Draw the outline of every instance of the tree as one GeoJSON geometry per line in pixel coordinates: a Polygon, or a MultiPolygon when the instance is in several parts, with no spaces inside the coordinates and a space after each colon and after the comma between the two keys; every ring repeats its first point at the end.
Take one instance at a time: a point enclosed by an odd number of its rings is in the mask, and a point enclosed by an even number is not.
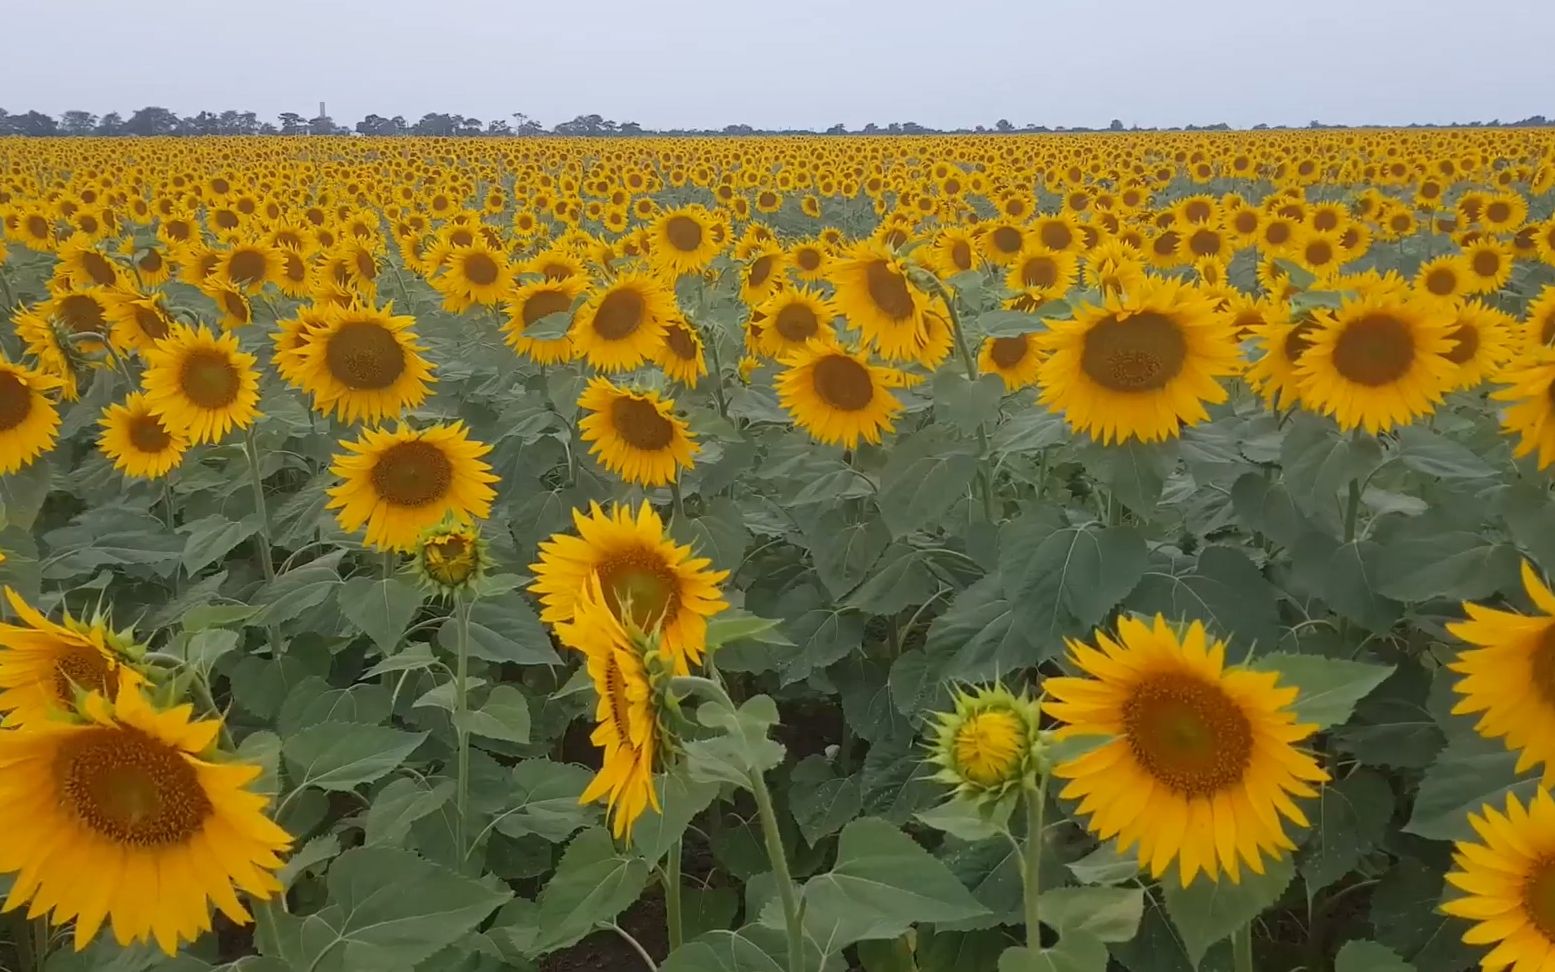
{"type": "Polygon", "coordinates": [[[95,134],[106,136],[111,136],[121,134],[125,123],[120,114],[116,112],[111,112],[102,116],[98,123],[95,134]]]}
{"type": "Polygon", "coordinates": [[[639,135],[643,134],[643,130],[640,124],[633,121],[627,121],[620,124],[619,129],[619,133],[623,135],[639,135]]]}
{"type": "Polygon", "coordinates": [[[1110,123],[1109,130],[1114,131],[1124,131],[1124,124],[1120,119],[1114,118],[1110,123]]]}
{"type": "Polygon", "coordinates": [[[126,134],[142,136],[156,136],[172,134],[178,129],[180,119],[174,113],[164,107],[148,106],[134,112],[123,125],[123,129],[126,134]]]}
{"type": "Polygon", "coordinates": [[[308,133],[315,135],[330,135],[345,131],[334,123],[331,117],[327,115],[321,115],[312,119],[308,123],[308,133]]]}
{"type": "Polygon", "coordinates": [[[826,130],[826,134],[831,135],[847,134],[846,126],[842,123],[837,123],[826,130]]]}
{"type": "Polygon", "coordinates": [[[495,136],[508,136],[512,134],[511,126],[506,120],[498,119],[494,119],[488,122],[485,134],[495,136]]]}
{"type": "Polygon", "coordinates": [[[553,130],[558,134],[569,135],[597,135],[614,131],[617,127],[615,122],[607,120],[597,114],[576,116],[571,122],[558,123],[553,130]]]}
{"type": "Polygon", "coordinates": [[[59,128],[61,134],[72,136],[83,136],[92,134],[95,130],[98,122],[97,116],[85,111],[73,110],[65,112],[61,117],[59,128]]]}
{"type": "Polygon", "coordinates": [[[288,112],[279,114],[278,120],[281,135],[299,135],[307,133],[307,121],[299,114],[292,112],[288,112]]]}
{"type": "Polygon", "coordinates": [[[411,128],[416,135],[426,135],[445,136],[454,134],[461,119],[444,113],[427,113],[411,128]]]}
{"type": "Polygon", "coordinates": [[[34,110],[20,115],[11,116],[8,121],[10,132],[20,135],[37,137],[58,135],[59,127],[55,120],[50,116],[34,110]]]}
{"type": "Polygon", "coordinates": [[[880,130],[878,125],[873,122],[869,122],[864,126],[863,131],[866,134],[875,134],[880,130]]]}
{"type": "Polygon", "coordinates": [[[369,114],[355,125],[355,131],[364,135],[397,135],[404,134],[407,130],[404,118],[400,116],[385,118],[376,114],[369,114]]]}
{"type": "Polygon", "coordinates": [[[995,129],[999,132],[1012,132],[1014,127],[1008,119],[1000,118],[995,124],[995,129]]]}
{"type": "Polygon", "coordinates": [[[482,120],[473,117],[467,118],[455,114],[456,123],[455,134],[463,136],[478,135],[482,133],[482,120]]]}

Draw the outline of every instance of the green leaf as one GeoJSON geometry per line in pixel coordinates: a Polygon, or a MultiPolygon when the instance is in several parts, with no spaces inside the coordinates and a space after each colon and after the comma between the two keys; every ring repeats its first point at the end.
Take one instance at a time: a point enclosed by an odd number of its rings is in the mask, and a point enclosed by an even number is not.
{"type": "Polygon", "coordinates": [[[1271,646],[1278,643],[1281,628],[1276,591],[1246,554],[1235,548],[1217,545],[1204,547],[1196,561],[1181,560],[1174,564],[1152,564],[1127,600],[1126,607],[1138,613],[1204,621],[1217,634],[1234,642],[1241,651],[1253,646],[1271,646]]]}
{"type": "Polygon", "coordinates": [[[1472,480],[1488,478],[1495,475],[1495,469],[1466,447],[1421,426],[1408,426],[1399,430],[1397,439],[1400,458],[1406,466],[1430,477],[1449,480],[1472,480]]]}
{"type": "Polygon", "coordinates": [[[777,707],[768,696],[758,695],[748,700],[734,711],[719,701],[703,700],[697,710],[697,718],[705,726],[724,731],[719,735],[686,743],[684,747],[692,779],[700,782],[729,783],[743,787],[748,786],[750,773],[763,774],[781,763],[785,747],[768,738],[768,731],[779,722],[777,707]]]}
{"type": "Polygon", "coordinates": [[[594,930],[600,923],[612,921],[640,895],[649,875],[649,865],[640,857],[618,852],[608,832],[601,828],[592,828],[580,834],[569,844],[555,873],[542,890],[539,899],[539,934],[535,950],[541,954],[573,944],[594,930]]]}
{"type": "Polygon", "coordinates": [[[911,934],[888,940],[869,940],[858,943],[856,950],[864,972],[918,972],[914,957],[911,934]]]}
{"type": "Polygon", "coordinates": [[[1463,920],[1442,914],[1438,907],[1443,895],[1442,867],[1425,864],[1411,857],[1403,857],[1377,884],[1372,894],[1370,917],[1377,941],[1405,957],[1421,972],[1458,972],[1476,963],[1484,955],[1483,948],[1462,943],[1461,936],[1466,927],[1463,920]]]}
{"type": "Polygon", "coordinates": [[[1058,931],[1061,938],[1077,933],[1105,942],[1126,942],[1137,934],[1144,910],[1144,891],[1139,888],[1101,887],[1063,887],[1044,892],[1039,897],[1040,921],[1058,931]]]}
{"type": "Polygon", "coordinates": [[[1515,589],[1521,558],[1516,547],[1508,543],[1490,543],[1481,534],[1464,531],[1440,533],[1432,531],[1426,536],[1394,536],[1378,551],[1376,587],[1380,594],[1400,601],[1417,602],[1439,597],[1466,600],[1480,599],[1502,589],[1515,589]]]}
{"type": "Polygon", "coordinates": [[[1517,753],[1508,751],[1500,741],[1483,739],[1476,735],[1466,734],[1452,739],[1425,773],[1418,787],[1411,817],[1404,831],[1435,840],[1474,839],[1474,833],[1467,819],[1467,813],[1480,811],[1484,803],[1502,807],[1508,794],[1515,794],[1525,801],[1532,795],[1538,783],[1538,773],[1520,776],[1516,773],[1517,753]]]}
{"type": "Polygon", "coordinates": [[[657,813],[650,807],[635,821],[632,831],[631,848],[650,864],[655,864],[669,852],[674,842],[680,839],[693,819],[710,805],[719,792],[718,784],[692,781],[686,773],[675,770],[656,777],[654,783],[661,809],[657,813]]]}
{"type": "Polygon", "coordinates": [[[1082,934],[1071,934],[1049,948],[1041,948],[1034,954],[1025,946],[1010,947],[1001,955],[997,972],[1106,972],[1108,961],[1108,951],[1103,943],[1082,934]]]}
{"type": "Polygon", "coordinates": [[[176,531],[188,537],[181,557],[185,571],[192,576],[208,565],[221,561],[233,548],[258,532],[260,522],[256,516],[245,517],[242,521],[235,522],[219,515],[214,515],[179,525],[176,531]]]}
{"type": "Polygon", "coordinates": [[[1353,481],[1364,479],[1383,461],[1381,448],[1374,437],[1362,435],[1342,435],[1329,419],[1306,413],[1298,413],[1292,418],[1281,449],[1281,463],[1286,484],[1295,502],[1310,516],[1320,516],[1337,525],[1338,519],[1338,493],[1353,481]]]}
{"type": "Polygon", "coordinates": [[[860,614],[842,609],[817,609],[785,623],[785,628],[797,646],[797,650],[790,652],[780,666],[782,684],[786,685],[808,678],[812,673],[826,668],[857,650],[861,644],[865,623],[860,614]]]}
{"type": "Polygon", "coordinates": [[[252,603],[263,609],[248,622],[261,627],[297,619],[306,611],[324,602],[339,589],[342,583],[336,567],[344,553],[337,552],[280,574],[259,591],[252,603]]]}
{"type": "Polygon", "coordinates": [[[1151,514],[1159,501],[1166,479],[1176,466],[1179,446],[1177,442],[1157,443],[1130,441],[1109,446],[1093,443],[1082,451],[1081,459],[1087,470],[1112,493],[1113,497],[1130,510],[1143,517],[1151,514]]]}
{"type": "Polygon", "coordinates": [[[1294,875],[1294,865],[1288,857],[1266,862],[1266,874],[1260,875],[1244,870],[1240,883],[1216,882],[1200,876],[1185,889],[1176,880],[1168,880],[1163,883],[1163,893],[1166,909],[1182,937],[1184,947],[1191,961],[1197,965],[1211,946],[1231,935],[1269,907],[1282,895],[1294,875]]]}
{"type": "Polygon", "coordinates": [[[1393,793],[1385,778],[1372,771],[1363,769],[1321,788],[1318,796],[1314,825],[1303,851],[1299,867],[1309,899],[1351,871],[1362,857],[1381,842],[1394,810],[1393,793]]]}
{"type": "Polygon", "coordinates": [[[890,615],[908,606],[924,603],[940,589],[940,582],[928,565],[932,555],[925,551],[897,541],[889,546],[876,564],[870,577],[863,582],[847,601],[848,606],[873,614],[890,615]]]}
{"type": "Polygon", "coordinates": [[[923,824],[951,835],[963,841],[974,842],[996,838],[1008,832],[1008,817],[1012,807],[1009,800],[1001,800],[990,807],[963,799],[953,798],[939,805],[918,812],[914,815],[923,824]]]}
{"type": "Polygon", "coordinates": [[[1294,566],[1304,577],[1317,582],[1317,589],[1335,612],[1371,631],[1384,632],[1394,625],[1402,613],[1401,605],[1382,595],[1377,586],[1381,579],[1380,561],[1383,547],[1371,541],[1339,543],[1324,534],[1309,534],[1299,542],[1294,552],[1294,566]]]}
{"type": "Polygon", "coordinates": [[[967,492],[977,472],[977,459],[970,443],[952,438],[936,428],[932,428],[898,439],[892,446],[880,478],[880,490],[877,500],[881,516],[894,537],[900,537],[938,518],[967,492]]]}
{"type": "Polygon", "coordinates": [[[366,725],[343,722],[326,722],[307,727],[284,741],[282,749],[296,789],[312,786],[328,790],[348,791],[361,784],[377,780],[402,763],[427,737],[428,733],[411,733],[379,725],[366,725]]]}
{"type": "Polygon", "coordinates": [[[384,847],[362,847],[345,852],[330,866],[327,882],[330,894],[328,904],[307,918],[307,923],[328,930],[316,955],[342,949],[345,969],[409,969],[464,936],[513,895],[509,890],[463,876],[401,850],[384,847]]]}
{"type": "Polygon", "coordinates": [[[919,928],[916,934],[918,943],[915,956],[920,972],[965,972],[995,968],[999,957],[1008,946],[1008,938],[998,930],[951,931],[929,928],[919,928]]]}
{"type": "Polygon", "coordinates": [[[749,640],[779,646],[791,646],[791,642],[776,631],[780,624],[780,620],[759,617],[737,608],[727,608],[708,622],[705,640],[706,648],[711,651],[736,641],[749,640]]]}
{"type": "MultiPolygon", "coordinates": [[[[783,932],[758,925],[749,925],[733,931],[714,931],[706,933],[676,950],[660,965],[659,972],[789,972],[783,932]]],[[[810,962],[807,954],[806,972],[820,968],[820,964],[810,962]]]]}
{"type": "Polygon", "coordinates": [[[1334,959],[1334,972],[1414,972],[1415,967],[1401,958],[1397,953],[1383,945],[1370,941],[1350,941],[1340,948],[1334,959]]]}
{"type": "Polygon", "coordinates": [[[592,773],[584,767],[541,759],[521,761],[512,771],[510,786],[496,816],[495,828],[507,836],[517,838],[533,834],[556,844],[597,820],[597,812],[592,807],[580,804],[580,797],[591,781],[592,773]]]}
{"type": "MultiPolygon", "coordinates": [[[[477,600],[469,612],[470,655],[485,661],[526,665],[560,665],[561,661],[532,607],[522,593],[512,591],[506,594],[477,600]]],[[[451,617],[437,630],[438,645],[451,654],[456,653],[457,621],[451,617]]]]}
{"type": "Polygon", "coordinates": [[[859,778],[853,775],[839,776],[829,761],[821,754],[806,756],[792,771],[787,793],[790,812],[807,842],[813,847],[858,816],[862,808],[862,792],[859,778]]]}
{"type": "Polygon", "coordinates": [[[455,781],[445,780],[432,787],[424,780],[412,777],[402,777],[391,781],[377,794],[367,811],[364,824],[366,844],[401,845],[409,834],[411,825],[441,808],[453,797],[456,787],[455,781]]]}
{"type": "Polygon", "coordinates": [[[398,578],[377,579],[357,576],[345,582],[339,594],[341,611],[356,627],[369,637],[385,656],[393,655],[399,647],[405,631],[422,607],[424,595],[416,586],[398,578]]]}
{"type": "Polygon", "coordinates": [[[388,656],[370,668],[364,671],[363,678],[373,678],[386,673],[416,670],[433,666],[436,662],[429,645],[424,642],[415,642],[406,646],[404,650],[388,656]]]}
{"type": "Polygon", "coordinates": [[[1040,451],[1051,447],[1067,439],[1069,434],[1061,416],[1045,409],[1028,409],[1017,413],[999,425],[992,434],[991,451],[996,455],[1020,454],[1040,451]]]}
{"type": "Polygon", "coordinates": [[[524,337],[536,340],[550,341],[559,339],[567,335],[573,320],[573,311],[569,309],[546,314],[523,328],[524,337]]]}
{"type": "Polygon", "coordinates": [[[1358,662],[1315,655],[1274,653],[1258,658],[1255,663],[1257,668],[1281,673],[1280,684],[1295,684],[1300,690],[1295,706],[1299,721],[1316,725],[1319,730],[1346,722],[1358,702],[1384,681],[1394,670],[1394,666],[1358,662]]]}
{"type": "Polygon", "coordinates": [[[939,662],[941,677],[975,680],[1029,666],[1062,650],[1060,642],[1047,640],[1035,641],[1028,630],[1016,620],[1014,604],[1003,594],[1002,575],[993,573],[955,596],[947,610],[931,623],[925,649],[939,662]]]}
{"type": "Polygon", "coordinates": [[[1028,636],[1040,642],[1056,642],[1061,636],[1096,624],[1137,585],[1147,565],[1147,548],[1142,534],[1133,527],[1065,527],[1051,531],[1040,521],[1023,529],[1026,520],[1005,528],[1000,538],[1000,568],[1005,596],[1012,605],[1016,622],[1025,628],[1028,636]]]}
{"type": "Polygon", "coordinates": [[[1260,473],[1246,473],[1233,484],[1231,493],[1234,511],[1243,525],[1285,547],[1294,547],[1300,537],[1312,532],[1314,528],[1284,485],[1270,480],[1260,473]]]}
{"type": "Polygon", "coordinates": [[[1275,258],[1274,263],[1295,288],[1305,291],[1315,283],[1317,278],[1309,269],[1293,261],[1283,258],[1275,258]]]}
{"type": "Polygon", "coordinates": [[[936,421],[946,423],[967,435],[974,434],[979,427],[996,419],[1004,390],[1003,381],[996,375],[982,375],[975,381],[971,381],[961,372],[946,369],[937,373],[932,382],[936,421]]]}
{"type": "Polygon", "coordinates": [[[1080,860],[1070,862],[1066,865],[1078,880],[1085,884],[1098,885],[1118,884],[1132,880],[1139,875],[1140,865],[1136,856],[1119,854],[1115,841],[1109,840],[1080,860]]]}
{"type": "Polygon", "coordinates": [[[530,714],[528,700],[521,691],[511,685],[496,685],[489,693],[486,700],[478,710],[455,714],[454,723],[458,726],[475,735],[521,744],[530,742],[530,714]]]}
{"type": "Polygon", "coordinates": [[[855,523],[845,522],[840,511],[830,510],[816,520],[814,528],[807,531],[811,557],[814,562],[817,575],[833,597],[843,597],[862,581],[891,541],[891,531],[879,516],[867,516],[855,523]]]}
{"type": "Polygon", "coordinates": [[[288,858],[278,876],[284,887],[290,888],[298,876],[304,872],[338,856],[342,850],[339,838],[336,834],[321,834],[307,841],[288,858]]]}
{"type": "Polygon", "coordinates": [[[0,477],[0,511],[6,524],[31,530],[50,490],[52,463],[48,456],[44,456],[19,471],[0,477]]]}
{"type": "Polygon", "coordinates": [[[852,821],[840,834],[836,864],[831,871],[811,878],[803,888],[805,931],[827,955],[863,939],[897,937],[919,922],[943,923],[976,917],[987,912],[947,868],[890,823],[873,817],[852,821]]]}

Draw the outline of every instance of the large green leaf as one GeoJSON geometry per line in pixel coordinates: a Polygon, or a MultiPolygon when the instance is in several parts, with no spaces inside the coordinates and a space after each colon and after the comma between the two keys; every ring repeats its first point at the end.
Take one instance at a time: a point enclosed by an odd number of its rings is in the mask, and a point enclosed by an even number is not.
{"type": "Polygon", "coordinates": [[[1473,839],[1474,833],[1466,818],[1469,812],[1479,812],[1486,803],[1503,808],[1507,796],[1514,793],[1526,802],[1538,785],[1538,775],[1516,774],[1517,753],[1508,751],[1501,741],[1483,739],[1476,735],[1464,734],[1450,740],[1420,781],[1411,817],[1404,828],[1407,832],[1435,840],[1473,839]]]}
{"type": "Polygon", "coordinates": [[[580,766],[541,759],[524,760],[512,769],[508,790],[503,793],[504,799],[494,810],[496,830],[515,838],[533,834],[552,842],[561,842],[597,819],[597,811],[579,802],[592,777],[591,771],[580,766]]]}
{"type": "Polygon", "coordinates": [[[1309,897],[1314,896],[1354,868],[1362,856],[1380,844],[1394,809],[1393,793],[1385,778],[1371,770],[1360,770],[1320,789],[1312,827],[1300,859],[1299,868],[1309,897]]]}
{"type": "Polygon", "coordinates": [[[875,818],[863,818],[846,825],[839,839],[837,860],[832,870],[806,881],[803,892],[806,933],[827,955],[863,939],[896,937],[920,922],[943,923],[975,917],[987,911],[940,861],[936,860],[889,822],[875,818]]]}
{"type": "Polygon", "coordinates": [[[1314,724],[1320,730],[1345,722],[1358,702],[1384,681],[1394,670],[1393,666],[1359,662],[1316,655],[1273,653],[1257,658],[1255,667],[1280,673],[1280,684],[1295,684],[1300,690],[1295,706],[1299,722],[1314,724]]]}
{"type": "Polygon", "coordinates": [[[784,746],[768,738],[768,731],[780,721],[775,703],[768,696],[754,696],[734,711],[719,701],[703,701],[697,709],[697,717],[703,725],[723,731],[717,735],[687,743],[684,747],[692,780],[710,783],[731,783],[738,786],[748,786],[750,774],[763,774],[780,763],[784,754],[784,746]]]}
{"type": "Polygon", "coordinates": [[[367,725],[343,722],[323,722],[303,729],[284,741],[282,748],[295,789],[310,786],[328,790],[350,790],[361,784],[377,780],[402,763],[427,737],[427,732],[412,733],[380,725],[367,725]]]}
{"type": "Polygon", "coordinates": [[[1281,634],[1276,591],[1246,554],[1234,548],[1216,545],[1203,548],[1196,561],[1152,562],[1125,604],[1130,610],[1144,614],[1160,613],[1172,619],[1201,620],[1218,635],[1234,642],[1234,655],[1241,655],[1253,648],[1266,648],[1277,643],[1281,634]]]}
{"type": "Polygon", "coordinates": [[[1035,641],[1052,643],[1100,622],[1138,583],[1146,569],[1147,553],[1144,537],[1133,527],[1066,526],[1051,530],[1045,521],[1020,521],[1005,530],[1000,540],[1000,570],[1004,594],[1012,606],[1014,619],[1035,641]]]}
{"type": "MultiPolygon", "coordinates": [[[[493,662],[506,662],[530,665],[557,665],[561,662],[547,633],[524,595],[515,590],[498,596],[478,600],[469,611],[470,656],[493,662]]],[[[451,654],[456,650],[457,619],[451,617],[437,630],[438,645],[451,654]]]]}
{"type": "Polygon", "coordinates": [[[345,582],[339,593],[341,612],[375,643],[380,652],[387,656],[396,653],[406,629],[420,610],[423,600],[423,593],[413,585],[399,578],[377,579],[357,577],[345,582]]]}
{"type": "Polygon", "coordinates": [[[601,828],[592,828],[578,835],[569,845],[556,872],[544,886],[539,899],[539,933],[535,951],[542,953],[571,945],[594,930],[600,923],[612,921],[640,895],[649,875],[649,864],[640,857],[618,851],[608,832],[601,828]]]}
{"type": "Polygon", "coordinates": [[[650,863],[656,863],[670,851],[674,842],[680,839],[693,819],[709,806],[720,790],[718,784],[692,781],[684,771],[678,769],[658,776],[654,782],[660,808],[656,811],[651,807],[633,824],[631,844],[632,849],[650,863]]]}
{"type": "Polygon", "coordinates": [[[1415,967],[1403,959],[1392,949],[1372,941],[1350,941],[1341,947],[1335,957],[1334,972],[1414,972],[1415,967]]]}
{"type": "Polygon", "coordinates": [[[1179,932],[1190,960],[1197,965],[1212,945],[1228,937],[1272,905],[1284,892],[1294,875],[1294,866],[1289,857],[1266,861],[1265,873],[1261,875],[1244,870],[1239,883],[1211,881],[1201,875],[1185,889],[1175,880],[1164,881],[1163,892],[1166,909],[1179,932]]]}
{"type": "Polygon", "coordinates": [[[251,516],[235,522],[219,515],[214,515],[179,525],[177,530],[187,536],[186,545],[182,555],[182,562],[186,572],[192,576],[208,565],[219,562],[235,547],[258,531],[259,521],[257,517],[251,516]]]}

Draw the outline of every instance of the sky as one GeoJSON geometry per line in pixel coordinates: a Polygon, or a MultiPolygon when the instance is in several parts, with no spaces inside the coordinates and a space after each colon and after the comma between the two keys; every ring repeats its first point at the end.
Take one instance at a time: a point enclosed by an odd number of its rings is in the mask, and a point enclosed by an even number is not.
{"type": "Polygon", "coordinates": [[[522,111],[547,126],[590,112],[652,128],[699,127],[816,128],[908,121],[944,128],[995,124],[1104,127],[1115,117],[1128,125],[1366,123],[1436,123],[1555,115],[1555,0],[1499,0],[1465,5],[1461,0],[985,0],[658,0],[544,0],[268,0],[215,13],[207,0],[75,0],[70,4],[0,0],[10,42],[0,63],[0,109],[122,113],[153,104],[178,112],[253,110],[266,119],[288,110],[311,118],[322,100],[336,122],[349,125],[370,113],[414,119],[436,110],[491,120],[522,111]]]}

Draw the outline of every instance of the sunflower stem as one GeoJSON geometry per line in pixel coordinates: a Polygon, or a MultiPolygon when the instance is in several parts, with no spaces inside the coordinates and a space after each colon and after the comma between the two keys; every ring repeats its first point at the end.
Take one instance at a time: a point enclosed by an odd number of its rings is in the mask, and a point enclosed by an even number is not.
{"type": "Polygon", "coordinates": [[[1024,897],[1024,911],[1027,935],[1027,948],[1033,957],[1041,952],[1041,930],[1039,900],[1041,891],[1040,867],[1046,798],[1047,778],[1045,773],[1039,779],[1035,787],[1028,786],[1023,795],[1026,821],[1026,830],[1021,869],[1024,897]]]}
{"type": "Polygon", "coordinates": [[[787,964],[790,972],[805,972],[802,914],[790,871],[770,792],[762,773],[748,771],[749,784],[757,805],[761,827],[784,915],[787,937],[787,964]]]}
{"type": "Polygon", "coordinates": [[[678,526],[685,520],[686,516],[682,491],[677,477],[672,479],[669,484],[672,496],[673,508],[673,524],[678,526]]]}
{"type": "Polygon", "coordinates": [[[468,816],[470,745],[468,726],[468,690],[469,624],[470,608],[464,593],[455,596],[456,640],[456,667],[454,675],[454,720],[457,742],[457,780],[456,801],[457,823],[456,845],[461,872],[465,871],[470,851],[468,844],[468,816]]]}
{"type": "Polygon", "coordinates": [[[682,840],[678,839],[670,846],[663,876],[665,891],[667,936],[669,949],[673,953],[683,942],[682,897],[681,876],[683,848],[682,840]]]}
{"type": "Polygon", "coordinates": [[[9,311],[19,306],[10,287],[7,273],[0,267],[0,291],[3,291],[5,301],[4,310],[9,311]]]}
{"type": "MultiPolygon", "coordinates": [[[[979,377],[976,364],[965,335],[963,326],[953,298],[936,276],[925,272],[920,276],[923,281],[945,305],[950,322],[954,341],[969,383],[976,383],[979,377]]],[[[977,429],[979,443],[978,474],[985,515],[990,523],[995,522],[994,481],[990,461],[990,443],[985,422],[980,422],[977,429]]]]}
{"type": "Polygon", "coordinates": [[[1235,972],[1254,972],[1252,941],[1252,927],[1250,923],[1243,926],[1233,933],[1232,946],[1234,966],[1235,972]]]}
{"type": "Polygon", "coordinates": [[[276,576],[271,556],[271,544],[272,530],[266,502],[253,425],[251,423],[244,433],[244,449],[249,468],[251,485],[256,512],[259,516],[259,528],[261,540],[261,549],[259,553],[260,568],[266,580],[271,581],[276,576]]]}

